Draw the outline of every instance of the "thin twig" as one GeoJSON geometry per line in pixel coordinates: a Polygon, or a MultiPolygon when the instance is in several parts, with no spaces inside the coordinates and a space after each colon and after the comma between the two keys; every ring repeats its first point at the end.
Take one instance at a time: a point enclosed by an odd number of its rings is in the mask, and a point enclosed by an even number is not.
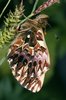
{"type": "Polygon", "coordinates": [[[30,15],[26,17],[25,15],[25,19],[21,21],[18,25],[18,27],[27,20],[33,16],[34,16],[34,13],[33,12],[35,11],[38,1],[39,0],[36,0],[34,6],[30,15]]]}
{"type": "Polygon", "coordinates": [[[33,8],[31,13],[33,13],[35,10],[39,0],[36,0],[33,8]]]}
{"type": "Polygon", "coordinates": [[[32,11],[30,15],[26,17],[25,18],[25,19],[21,21],[18,25],[18,27],[27,20],[33,16],[40,13],[43,9],[44,10],[55,3],[59,3],[59,0],[48,0],[48,1],[43,3],[37,10],[35,10],[38,2],[38,0],[36,0],[32,11]]]}
{"type": "Polygon", "coordinates": [[[8,0],[7,4],[6,5],[3,9],[0,15],[0,19],[8,6],[11,0],[8,0]]]}
{"type": "Polygon", "coordinates": [[[25,19],[21,21],[18,25],[18,27],[27,20],[33,16],[34,16],[34,13],[33,12],[35,11],[37,4],[39,0],[36,0],[34,6],[30,15],[26,17],[27,16],[23,16],[25,17],[25,19]]]}
{"type": "Polygon", "coordinates": [[[28,16],[18,24],[18,27],[27,20],[33,16],[35,15],[33,13],[28,16]]]}

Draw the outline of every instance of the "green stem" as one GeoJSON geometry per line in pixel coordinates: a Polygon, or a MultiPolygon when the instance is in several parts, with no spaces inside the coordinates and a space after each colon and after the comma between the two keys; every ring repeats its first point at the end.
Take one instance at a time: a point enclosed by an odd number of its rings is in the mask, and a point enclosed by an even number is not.
{"type": "Polygon", "coordinates": [[[18,25],[18,27],[27,20],[33,16],[34,16],[34,13],[33,12],[35,11],[37,4],[39,0],[36,0],[34,6],[30,15],[26,17],[25,18],[25,19],[21,21],[18,25]]]}
{"type": "Polygon", "coordinates": [[[28,16],[18,24],[18,27],[23,23],[34,15],[33,13],[28,16]]]}
{"type": "Polygon", "coordinates": [[[7,4],[6,5],[3,9],[0,15],[0,19],[8,6],[11,0],[8,0],[7,4]]]}
{"type": "Polygon", "coordinates": [[[36,0],[33,8],[31,13],[33,13],[35,10],[39,0],[36,0]]]}

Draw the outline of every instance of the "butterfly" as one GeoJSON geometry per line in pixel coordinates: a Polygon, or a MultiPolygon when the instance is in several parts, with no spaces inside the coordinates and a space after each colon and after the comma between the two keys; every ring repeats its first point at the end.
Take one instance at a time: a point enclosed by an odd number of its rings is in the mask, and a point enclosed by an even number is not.
{"type": "Polygon", "coordinates": [[[20,26],[17,30],[17,33],[19,33],[16,37],[14,41],[11,44],[9,49],[8,54],[7,56],[9,65],[13,75],[17,81],[18,81],[20,85],[29,90],[33,92],[33,93],[38,92],[40,91],[43,85],[44,80],[46,72],[49,70],[50,60],[49,53],[46,43],[45,39],[46,31],[45,33],[47,22],[47,20],[48,16],[43,14],[42,14],[38,16],[34,19],[29,19],[21,25],[20,26]]]}

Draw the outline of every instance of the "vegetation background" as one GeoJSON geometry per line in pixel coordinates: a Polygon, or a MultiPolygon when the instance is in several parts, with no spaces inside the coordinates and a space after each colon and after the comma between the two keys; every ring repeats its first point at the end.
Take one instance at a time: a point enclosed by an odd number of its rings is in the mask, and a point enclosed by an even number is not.
{"type": "MultiPolygon", "coordinates": [[[[47,34],[45,38],[46,38],[47,45],[49,49],[51,61],[50,69],[47,73],[45,78],[45,82],[43,87],[41,91],[38,93],[36,93],[34,94],[27,90],[21,87],[18,83],[14,78],[11,73],[11,71],[8,64],[6,59],[5,58],[7,54],[7,46],[4,47],[6,48],[0,49],[0,100],[65,100],[66,98],[66,0],[60,0],[60,4],[55,4],[52,6],[41,12],[48,15],[49,17],[48,21],[49,25],[47,28],[47,34]]],[[[15,8],[15,5],[18,5],[20,1],[21,0],[11,0],[10,4],[9,5],[3,15],[1,19],[0,20],[0,28],[2,28],[4,20],[4,16],[6,16],[6,18],[10,10],[13,12],[15,8]]],[[[28,15],[29,15],[34,4],[35,0],[24,0],[25,12],[26,17],[28,15]]],[[[0,0],[0,13],[6,4],[8,0],[0,0]]],[[[46,0],[39,0],[37,7],[43,3],[44,1],[48,1],[46,0]]]]}

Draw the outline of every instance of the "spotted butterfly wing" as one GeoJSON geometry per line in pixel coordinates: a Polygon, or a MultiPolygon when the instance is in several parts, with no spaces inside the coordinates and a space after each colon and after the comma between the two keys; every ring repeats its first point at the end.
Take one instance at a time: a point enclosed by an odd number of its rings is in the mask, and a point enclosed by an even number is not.
{"type": "Polygon", "coordinates": [[[33,29],[35,28],[32,24],[32,27],[24,32],[23,32],[18,36],[17,37],[11,45],[9,49],[8,56],[8,61],[10,65],[10,67],[14,76],[19,83],[25,88],[33,92],[37,92],[40,91],[43,85],[44,77],[45,77],[45,73],[48,71],[49,67],[50,60],[49,58],[49,54],[46,44],[44,37],[43,31],[40,27],[37,29],[33,29]]]}

